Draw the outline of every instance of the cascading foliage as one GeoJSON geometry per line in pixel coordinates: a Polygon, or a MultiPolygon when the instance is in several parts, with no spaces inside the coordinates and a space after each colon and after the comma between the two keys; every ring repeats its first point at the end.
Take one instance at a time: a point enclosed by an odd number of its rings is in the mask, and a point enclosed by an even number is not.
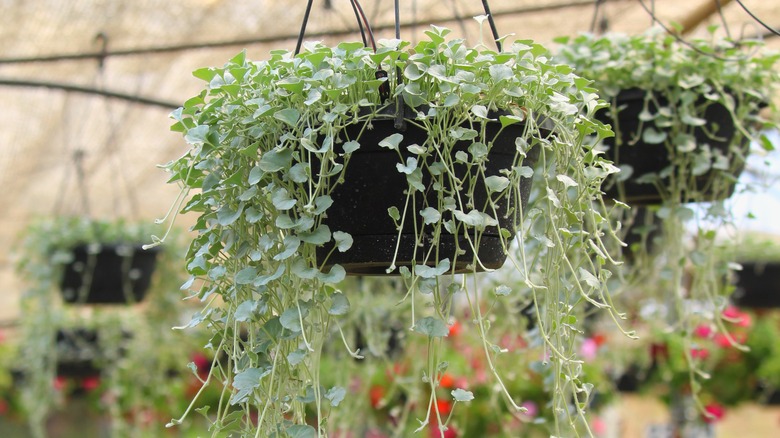
{"type": "MultiPolygon", "coordinates": [[[[432,236],[419,231],[416,243],[433,242],[433,249],[402,266],[390,266],[388,271],[400,276],[407,292],[396,299],[412,301],[409,327],[415,336],[427,336],[430,348],[423,380],[434,389],[444,364],[437,359],[442,337],[447,336],[453,299],[467,302],[487,358],[506,353],[490,341],[490,324],[479,303],[487,293],[475,275],[454,275],[454,261],[438,256],[436,236],[446,232],[467,235],[475,246],[484,230],[499,223],[494,203],[504,198],[520,199],[519,179],[533,177],[535,195],[515,227],[501,230],[503,245],[518,276],[518,284],[503,286],[492,296],[499,301],[511,293],[536,298],[541,328],[550,356],[551,390],[556,393],[557,435],[575,426],[586,405],[588,386],[581,378],[575,350],[580,305],[584,302],[611,309],[603,284],[611,273],[602,268],[609,258],[603,240],[611,237],[599,189],[602,180],[617,170],[591,149],[592,139],[611,135],[592,115],[604,104],[568,66],[551,63],[543,46],[527,41],[505,42],[504,52],[469,47],[460,39],[447,39],[448,29],[433,27],[417,45],[401,40],[380,40],[375,51],[357,43],[342,43],[334,47],[309,42],[298,56],[283,50],[273,51],[267,61],[252,62],[242,52],[220,68],[203,68],[193,74],[207,83],[203,91],[173,113],[173,129],[182,133],[190,148],[184,156],[164,166],[183,190],[176,209],[197,215],[185,267],[192,276],[185,285],[205,306],[188,325],[208,325],[214,334],[209,345],[216,357],[208,383],[225,385],[221,402],[206,411],[215,433],[234,432],[246,436],[316,436],[327,432],[329,414],[348,396],[345,383],[331,387],[320,386],[319,363],[323,344],[340,338],[353,357],[361,357],[348,343],[341,326],[345,314],[365,310],[349,306],[351,290],[344,289],[345,268],[317,258],[317,247],[328,244],[340,252],[351,251],[353,236],[323,223],[348,166],[384,109],[404,105],[413,109],[404,122],[425,128],[429,135],[423,144],[403,144],[403,131],[379,141],[380,146],[399,153],[399,163],[386,171],[405,174],[407,202],[387,211],[367,212],[372,221],[400,221],[402,217],[437,231],[432,236]],[[474,205],[474,179],[482,178],[493,143],[483,132],[488,121],[504,127],[523,124],[522,136],[514,138],[515,164],[490,177],[488,205],[474,205]],[[415,212],[413,199],[433,190],[438,200],[415,212]],[[535,167],[524,165],[523,158],[534,148],[539,157],[535,167]],[[364,126],[357,138],[344,138],[346,126],[364,126]],[[466,152],[452,153],[457,142],[471,142],[466,152]],[[453,168],[466,165],[469,177],[458,176],[453,168]],[[378,69],[388,74],[377,80],[378,69]],[[380,91],[387,86],[387,99],[380,91]]],[[[429,401],[441,429],[448,427],[436,408],[435,390],[429,401]]],[[[517,401],[504,389],[508,404],[519,409],[517,401]]],[[[468,400],[468,388],[461,388],[456,397],[468,400]]],[[[474,255],[467,270],[474,271],[479,262],[474,255]]],[[[500,385],[501,369],[492,372],[500,385]]]]}

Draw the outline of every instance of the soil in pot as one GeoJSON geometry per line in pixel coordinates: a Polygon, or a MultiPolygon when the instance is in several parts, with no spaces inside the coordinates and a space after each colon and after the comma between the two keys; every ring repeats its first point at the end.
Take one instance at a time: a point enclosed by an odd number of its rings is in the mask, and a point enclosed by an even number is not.
{"type": "MultiPolygon", "coordinates": [[[[435,180],[423,163],[417,163],[423,170],[422,183],[426,189],[423,195],[418,192],[403,221],[404,225],[400,235],[393,221],[388,215],[388,208],[397,207],[402,216],[408,188],[406,175],[398,171],[399,156],[396,151],[379,146],[380,141],[395,133],[401,133],[404,139],[399,146],[404,161],[414,155],[406,149],[413,144],[423,145],[428,137],[427,131],[408,122],[405,131],[399,131],[394,125],[392,113],[372,119],[373,128],[359,139],[360,148],[352,154],[345,173],[344,183],[336,188],[331,195],[334,201],[324,221],[332,231],[348,232],[353,238],[353,246],[346,252],[333,251],[333,244],[317,248],[318,263],[327,258],[326,265],[340,264],[351,275],[386,275],[386,269],[391,266],[397,246],[396,266],[411,266],[414,259],[420,264],[435,243],[433,225],[423,225],[419,212],[427,206],[438,206],[438,192],[433,189],[435,180]],[[423,244],[418,247],[415,228],[421,232],[423,244]]],[[[515,199],[505,197],[497,202],[496,216],[500,227],[489,227],[483,232],[478,244],[477,256],[482,264],[477,266],[477,271],[501,268],[506,258],[498,228],[513,230],[522,210],[515,199]]],[[[516,152],[515,139],[524,135],[525,124],[510,125],[502,130],[500,122],[491,120],[486,127],[486,140],[494,142],[485,167],[484,176],[501,175],[500,171],[514,166],[516,152]]],[[[442,230],[433,260],[449,258],[456,272],[465,272],[475,256],[466,235],[454,235],[442,230]]],[[[458,162],[453,170],[460,180],[475,178],[474,205],[477,209],[487,204],[488,196],[483,177],[479,177],[464,164],[458,162]]],[[[531,178],[521,179],[520,198],[523,209],[527,203],[531,188],[531,178]]],[[[346,127],[343,136],[356,140],[363,127],[361,123],[346,127]]],[[[524,166],[534,167],[539,148],[532,148],[523,162],[524,166]]],[[[453,149],[452,154],[462,151],[467,153],[472,141],[459,141],[453,149]]],[[[465,197],[467,189],[460,190],[461,197],[465,197]]],[[[426,164],[431,164],[436,158],[431,156],[426,164]]]]}
{"type": "MultiPolygon", "coordinates": [[[[683,154],[675,149],[670,151],[664,143],[651,144],[643,140],[641,130],[650,126],[660,133],[671,134],[671,128],[656,126],[653,121],[640,122],[640,114],[645,110],[645,98],[648,92],[637,88],[620,91],[616,98],[616,104],[619,109],[616,121],[607,109],[598,112],[596,118],[606,124],[610,124],[621,140],[621,146],[616,148],[614,137],[603,140],[609,148],[604,156],[619,166],[631,166],[632,174],[626,181],[611,180],[604,184],[605,197],[619,200],[633,206],[661,204],[664,198],[655,184],[637,182],[638,177],[651,173],[660,173],[672,164],[676,154],[683,154]]],[[[744,168],[744,159],[729,152],[735,133],[735,126],[728,109],[720,103],[708,101],[702,96],[696,105],[707,105],[703,117],[708,123],[693,130],[698,152],[702,144],[708,144],[712,150],[718,150],[733,161],[731,177],[718,170],[710,170],[698,176],[691,176],[691,169],[685,169],[687,187],[680,195],[680,202],[711,201],[730,197],[734,191],[736,179],[744,168]]],[[[663,95],[656,94],[649,100],[647,110],[651,114],[657,113],[659,107],[668,106],[669,102],[663,95]]],[[[749,143],[745,137],[739,146],[744,155],[748,153],[749,143]]],[[[670,179],[667,175],[660,180],[660,191],[669,186],[670,179]]]]}
{"type": "Polygon", "coordinates": [[[156,264],[156,259],[159,249],[155,248],[144,250],[139,246],[129,245],[101,245],[96,249],[89,245],[80,245],[73,248],[73,260],[65,266],[61,284],[62,297],[66,303],[77,304],[123,304],[141,302],[147,293],[156,264]]]}

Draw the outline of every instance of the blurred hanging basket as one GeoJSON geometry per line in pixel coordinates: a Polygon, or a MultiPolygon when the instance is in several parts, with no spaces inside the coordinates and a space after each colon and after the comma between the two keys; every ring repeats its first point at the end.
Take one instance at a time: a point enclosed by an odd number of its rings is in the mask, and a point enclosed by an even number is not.
{"type": "Polygon", "coordinates": [[[82,244],[72,248],[72,260],[64,266],[60,288],[64,302],[71,304],[130,304],[142,301],[146,296],[156,264],[156,260],[159,248],[143,250],[140,245],[120,244],[82,244]]]}
{"type": "Polygon", "coordinates": [[[780,308],[780,262],[741,262],[742,270],[737,273],[736,289],[732,296],[734,303],[740,307],[751,308],[780,308]]]}
{"type": "Polygon", "coordinates": [[[602,111],[596,114],[603,123],[612,125],[617,137],[605,139],[604,144],[609,147],[604,155],[619,167],[632,170],[630,176],[605,187],[606,196],[623,201],[633,206],[661,204],[666,197],[679,197],[680,202],[714,201],[730,197],[734,192],[737,179],[744,168],[744,158],[749,152],[749,138],[737,134],[731,111],[719,102],[712,102],[700,95],[694,106],[702,113],[696,125],[683,134],[672,126],[655,123],[645,118],[652,114],[657,114],[663,108],[669,110],[670,101],[662,94],[635,88],[619,91],[611,106],[619,111],[602,111]],[[696,157],[730,157],[729,173],[713,166],[701,171],[696,157]],[[671,192],[673,187],[680,187],[677,194],[671,192]],[[685,182],[673,182],[681,177],[685,182]]]}

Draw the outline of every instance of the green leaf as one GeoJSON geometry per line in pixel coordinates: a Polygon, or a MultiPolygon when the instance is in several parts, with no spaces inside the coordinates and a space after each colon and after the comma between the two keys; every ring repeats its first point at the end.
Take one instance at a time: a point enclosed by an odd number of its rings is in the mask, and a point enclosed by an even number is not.
{"type": "Polygon", "coordinates": [[[304,349],[298,349],[288,354],[287,357],[288,362],[291,366],[295,366],[302,362],[305,358],[308,352],[304,349]]]}
{"type": "Polygon", "coordinates": [[[238,305],[234,313],[234,317],[236,321],[243,322],[249,321],[254,313],[257,307],[257,302],[253,300],[247,300],[238,305]]]}
{"type": "Polygon", "coordinates": [[[456,105],[460,102],[460,98],[459,95],[454,93],[451,93],[446,96],[444,101],[442,105],[444,108],[451,107],[456,105]]]}
{"type": "Polygon", "coordinates": [[[217,220],[220,226],[227,226],[233,223],[240,217],[243,210],[243,204],[240,204],[236,210],[233,210],[231,206],[226,205],[220,208],[217,212],[217,220]]]}
{"type": "Polygon", "coordinates": [[[760,136],[760,144],[763,150],[770,152],[775,150],[774,144],[772,142],[768,137],[767,135],[763,134],[761,135],[760,136]]]}
{"type": "Polygon", "coordinates": [[[471,109],[471,111],[475,116],[479,118],[488,119],[488,111],[486,107],[482,105],[474,105],[471,109]]]}
{"type": "Polygon", "coordinates": [[[432,224],[437,222],[441,219],[441,215],[439,211],[431,207],[427,207],[418,213],[422,216],[425,224],[432,224]]]}
{"type": "Polygon", "coordinates": [[[331,240],[331,233],[329,227],[326,225],[321,225],[313,232],[307,232],[299,234],[300,239],[304,242],[316,245],[321,245],[331,240]]]}
{"type": "Polygon", "coordinates": [[[337,316],[344,315],[347,313],[350,307],[350,304],[347,297],[342,293],[338,292],[331,295],[332,303],[328,311],[329,314],[337,316]]]}
{"type": "Polygon", "coordinates": [[[600,287],[601,283],[593,274],[583,268],[579,268],[580,280],[585,282],[588,285],[594,288],[600,287]]]}
{"type": "Polygon", "coordinates": [[[510,294],[511,292],[511,288],[505,285],[498,285],[495,290],[495,294],[498,296],[506,296],[510,294]]]}
{"type": "Polygon", "coordinates": [[[453,399],[459,402],[467,402],[473,400],[474,396],[472,392],[459,388],[458,388],[451,391],[451,396],[452,394],[453,399]]]}
{"type": "Polygon", "coordinates": [[[557,180],[563,183],[565,188],[573,187],[577,187],[578,185],[579,184],[570,177],[566,175],[560,174],[556,176],[557,180]]]}
{"type": "Polygon", "coordinates": [[[307,263],[304,259],[300,258],[293,263],[290,272],[295,275],[303,279],[312,279],[316,277],[319,272],[316,268],[309,267],[307,263]]]}
{"type": "Polygon", "coordinates": [[[284,239],[284,247],[283,251],[273,257],[273,259],[279,261],[284,260],[290,257],[296,253],[300,245],[301,241],[298,237],[294,236],[286,236],[284,239]]]}
{"type": "Polygon", "coordinates": [[[446,324],[442,320],[430,316],[418,319],[414,327],[414,331],[430,337],[447,337],[449,333],[449,329],[446,324]]]}
{"type": "Polygon", "coordinates": [[[353,244],[353,239],[351,235],[347,233],[341,231],[333,232],[333,238],[336,243],[339,252],[344,252],[351,248],[353,244]]]}
{"type": "Polygon", "coordinates": [[[514,73],[512,69],[508,66],[503,64],[495,64],[489,66],[488,70],[490,74],[492,80],[497,83],[504,80],[512,80],[514,77],[514,73]]]}
{"type": "Polygon", "coordinates": [[[199,145],[205,143],[209,132],[209,126],[205,125],[201,125],[195,127],[188,130],[185,136],[185,141],[189,144],[195,145],[199,145]]]}
{"type": "Polygon", "coordinates": [[[642,138],[645,143],[652,144],[659,144],[664,142],[667,137],[667,133],[664,131],[659,131],[651,127],[645,127],[642,134],[642,138]]]}
{"type": "Polygon", "coordinates": [[[315,200],[315,208],[312,214],[319,215],[325,212],[333,203],[333,199],[328,195],[318,196],[315,200]]]}
{"type": "Polygon", "coordinates": [[[290,198],[288,193],[286,189],[282,187],[275,190],[272,196],[272,203],[278,210],[283,211],[288,210],[295,206],[297,200],[290,198]]]}
{"type": "Polygon", "coordinates": [[[508,178],[500,176],[493,175],[485,178],[485,185],[490,193],[502,192],[508,187],[510,182],[508,178]]]}
{"type": "Polygon", "coordinates": [[[253,207],[248,207],[245,211],[245,217],[247,221],[252,224],[256,223],[264,217],[264,213],[262,211],[258,210],[253,207]]]}
{"type": "Polygon", "coordinates": [[[257,184],[262,178],[263,174],[264,176],[264,171],[259,167],[261,166],[254,166],[251,170],[248,179],[248,184],[253,185],[257,184]]]}
{"type": "Polygon", "coordinates": [[[414,270],[415,274],[422,278],[433,278],[442,275],[447,272],[450,268],[450,261],[447,257],[438,263],[436,267],[431,267],[424,265],[416,265],[414,270]]]}
{"type": "Polygon", "coordinates": [[[332,388],[327,391],[324,397],[330,401],[331,406],[337,407],[344,398],[346,394],[346,389],[342,387],[337,387],[332,388]]]}
{"type": "Polygon", "coordinates": [[[250,284],[254,281],[257,276],[257,268],[249,266],[243,269],[238,272],[235,276],[235,280],[236,284],[242,285],[246,284],[250,284]]]}
{"type": "Polygon", "coordinates": [[[403,139],[403,135],[399,133],[395,133],[378,142],[378,146],[394,150],[398,150],[398,146],[403,139]]]}
{"type": "Polygon", "coordinates": [[[299,184],[303,184],[309,180],[309,163],[297,163],[293,165],[288,173],[290,179],[294,182],[299,184]]]}
{"type": "Polygon", "coordinates": [[[400,214],[398,208],[394,206],[393,206],[389,208],[388,209],[388,213],[391,218],[396,221],[400,221],[400,214]]]}
{"type": "Polygon", "coordinates": [[[354,152],[360,148],[360,143],[357,143],[359,142],[352,140],[354,141],[349,141],[345,143],[344,143],[342,147],[345,154],[349,154],[354,152]]]}
{"type": "Polygon", "coordinates": [[[294,108],[287,108],[280,110],[273,114],[275,118],[286,123],[292,127],[296,127],[298,123],[300,116],[300,112],[294,108]]]}
{"type": "Polygon", "coordinates": [[[291,438],[317,438],[317,433],[315,429],[311,426],[307,425],[292,425],[286,429],[287,435],[291,438]]]}
{"type": "Polygon", "coordinates": [[[317,274],[317,278],[321,281],[325,283],[337,283],[343,281],[346,276],[346,271],[342,266],[338,265],[333,265],[330,270],[327,274],[320,272],[317,274]]]}
{"type": "Polygon", "coordinates": [[[234,377],[232,385],[237,391],[230,399],[229,403],[233,405],[241,403],[245,401],[255,388],[260,386],[261,379],[271,373],[271,369],[269,368],[262,370],[258,368],[249,368],[240,372],[234,377]]]}
{"type": "Polygon", "coordinates": [[[503,128],[511,125],[513,124],[520,123],[524,120],[522,119],[524,118],[512,115],[501,115],[499,118],[503,128]]]}
{"type": "Polygon", "coordinates": [[[417,162],[418,164],[417,158],[413,157],[408,157],[406,166],[401,163],[397,163],[396,166],[397,170],[401,173],[407,174],[411,174],[417,167],[417,162]]]}
{"type": "Polygon", "coordinates": [[[301,320],[306,318],[308,311],[305,307],[301,307],[300,314],[298,308],[293,307],[285,310],[280,316],[279,320],[282,326],[283,327],[294,332],[302,332],[301,324],[301,320]]]}
{"type": "Polygon", "coordinates": [[[275,149],[264,153],[258,165],[264,172],[277,172],[281,170],[290,168],[292,161],[292,150],[288,149],[275,149]]]}

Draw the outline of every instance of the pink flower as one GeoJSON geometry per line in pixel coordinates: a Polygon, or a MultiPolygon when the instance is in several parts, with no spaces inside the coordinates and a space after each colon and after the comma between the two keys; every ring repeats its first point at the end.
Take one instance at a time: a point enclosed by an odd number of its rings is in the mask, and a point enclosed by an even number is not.
{"type": "Polygon", "coordinates": [[[526,409],[525,415],[532,418],[537,416],[539,412],[538,408],[535,402],[531,401],[526,401],[521,404],[521,408],[522,407],[526,409]]]}
{"type": "Polygon", "coordinates": [[[582,357],[586,360],[590,361],[596,359],[598,349],[598,345],[596,341],[590,338],[586,338],[583,342],[580,348],[580,353],[582,357]]]}
{"type": "Polygon", "coordinates": [[[54,389],[59,391],[63,390],[66,386],[67,384],[67,380],[66,378],[61,376],[57,376],[54,381],[53,384],[54,389]]]}
{"type": "Polygon", "coordinates": [[[692,348],[690,351],[691,357],[695,359],[705,359],[710,356],[709,355],[709,351],[705,348],[692,348]]]}
{"type": "Polygon", "coordinates": [[[723,317],[741,327],[748,327],[752,324],[752,320],[750,315],[745,312],[740,311],[737,307],[733,306],[728,306],[722,313],[723,317]]]}
{"type": "Polygon", "coordinates": [[[704,409],[706,411],[702,415],[704,421],[708,423],[712,423],[716,422],[720,420],[724,417],[726,412],[725,407],[719,404],[715,403],[711,403],[706,405],[704,409]]]}
{"type": "Polygon", "coordinates": [[[713,336],[713,331],[711,327],[709,325],[701,324],[695,328],[694,333],[695,336],[704,339],[708,339],[713,336]]]}

